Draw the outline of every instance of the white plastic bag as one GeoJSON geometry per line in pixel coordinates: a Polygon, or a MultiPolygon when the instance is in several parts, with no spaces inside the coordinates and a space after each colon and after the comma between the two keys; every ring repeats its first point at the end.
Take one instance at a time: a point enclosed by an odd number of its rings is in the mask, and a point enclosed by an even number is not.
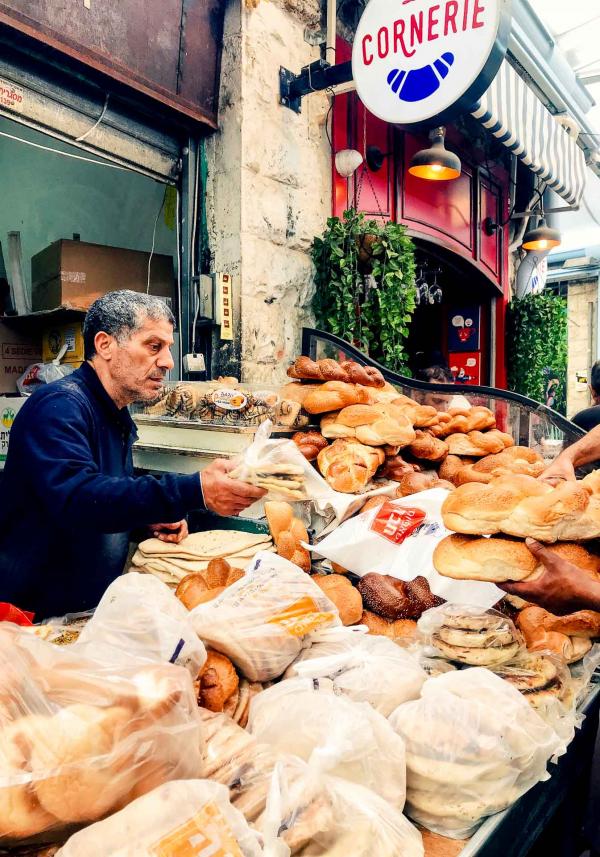
{"type": "Polygon", "coordinates": [[[329,678],[333,683],[335,692],[340,693],[357,702],[367,702],[386,718],[401,703],[418,698],[422,686],[427,677],[415,657],[386,637],[369,635],[363,625],[353,628],[336,628],[313,635],[312,644],[302,652],[286,672],[286,677],[299,676],[310,679],[329,678]]]}
{"type": "Polygon", "coordinates": [[[434,568],[432,558],[436,546],[449,532],[444,526],[441,514],[441,507],[448,493],[444,488],[435,488],[405,498],[388,501],[381,506],[364,512],[345,522],[313,547],[314,552],[361,576],[373,572],[390,575],[407,582],[420,575],[426,578],[434,594],[448,601],[475,604],[484,608],[490,607],[501,599],[504,593],[493,584],[476,581],[458,581],[443,577],[434,568]]]}
{"type": "Polygon", "coordinates": [[[266,811],[258,821],[257,826],[264,835],[264,857],[350,857],[423,857],[424,852],[421,834],[402,814],[379,796],[362,785],[326,775],[299,760],[287,757],[278,763],[273,774],[266,811]]]}
{"type": "Polygon", "coordinates": [[[158,857],[162,855],[181,855],[203,857],[211,855],[226,857],[259,857],[263,854],[258,835],[250,829],[243,817],[229,802],[227,789],[222,785],[206,780],[193,779],[165,783],[113,815],[88,827],[72,836],[58,852],[57,857],[158,857]]]}
{"type": "Polygon", "coordinates": [[[405,742],[407,765],[407,814],[432,831],[457,839],[468,838],[485,817],[505,809],[539,781],[548,779],[547,762],[565,750],[564,742],[527,702],[516,689],[487,669],[473,668],[446,673],[428,680],[423,686],[420,699],[402,704],[388,720],[405,742]]]}
{"type": "Polygon", "coordinates": [[[335,693],[333,683],[327,679],[290,678],[280,682],[267,689],[252,700],[247,728],[259,743],[269,744],[277,753],[296,756],[310,763],[311,767],[364,786],[375,792],[401,811],[405,800],[405,755],[403,743],[385,718],[366,703],[358,703],[335,693]]]}
{"type": "Polygon", "coordinates": [[[186,669],[168,664],[121,666],[117,672],[113,665],[82,658],[77,652],[48,643],[6,622],[0,628],[0,844],[13,843],[98,819],[167,780],[198,777],[201,770],[201,725],[192,680],[186,669]]]}
{"type": "Polygon", "coordinates": [[[17,381],[17,388],[21,396],[28,397],[39,387],[65,377],[73,372],[76,367],[66,364],[61,365],[61,361],[69,346],[63,345],[56,358],[50,362],[33,364],[28,367],[26,371],[17,381]]]}
{"type": "Polygon", "coordinates": [[[248,568],[244,577],[224,590],[219,596],[193,609],[190,614],[195,631],[205,644],[228,656],[250,681],[266,681],[279,677],[302,650],[304,638],[316,629],[341,625],[337,609],[310,577],[296,566],[275,554],[260,551],[248,568]]]}
{"type": "Polygon", "coordinates": [[[194,630],[188,611],[167,586],[152,575],[131,572],[117,578],[106,590],[93,616],[84,628],[74,646],[83,656],[114,663],[128,665],[137,660],[160,663],[173,663],[186,667],[195,679],[206,660],[206,650],[194,630]]]}

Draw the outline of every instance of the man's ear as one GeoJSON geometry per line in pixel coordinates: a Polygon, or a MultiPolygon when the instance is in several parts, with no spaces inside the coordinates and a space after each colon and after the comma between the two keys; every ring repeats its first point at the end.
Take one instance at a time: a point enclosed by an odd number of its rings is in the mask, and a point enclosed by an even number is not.
{"type": "Polygon", "coordinates": [[[110,361],[112,358],[115,342],[115,338],[111,335],[103,331],[101,331],[96,334],[94,341],[95,349],[98,356],[105,360],[110,361]]]}

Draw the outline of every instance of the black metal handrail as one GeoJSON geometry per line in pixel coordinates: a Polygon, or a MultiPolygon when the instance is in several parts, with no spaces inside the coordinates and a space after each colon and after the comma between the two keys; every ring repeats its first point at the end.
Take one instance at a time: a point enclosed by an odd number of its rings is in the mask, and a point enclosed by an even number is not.
{"type": "Polygon", "coordinates": [[[435,391],[452,395],[459,393],[484,396],[505,400],[520,405],[537,414],[547,417],[559,429],[567,434],[583,436],[585,432],[561,414],[545,405],[520,394],[507,390],[491,387],[456,383],[452,384],[431,383],[403,376],[385,367],[363,353],[350,343],[331,333],[313,328],[302,328],[302,354],[314,359],[316,355],[311,347],[311,340],[316,337],[328,342],[352,356],[355,360],[363,365],[373,366],[380,370],[386,380],[391,383],[427,392],[435,391]]]}

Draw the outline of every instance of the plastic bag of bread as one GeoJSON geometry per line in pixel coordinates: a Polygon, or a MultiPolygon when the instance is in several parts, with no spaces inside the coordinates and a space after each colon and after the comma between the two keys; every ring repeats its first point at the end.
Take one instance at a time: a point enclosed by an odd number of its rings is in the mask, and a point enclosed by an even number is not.
{"type": "Polygon", "coordinates": [[[267,808],[256,824],[264,836],[264,857],[350,857],[423,857],[424,852],[421,834],[400,811],[363,785],[326,775],[297,759],[287,757],[278,763],[273,773],[267,808]]]}
{"type": "Polygon", "coordinates": [[[574,736],[579,720],[576,710],[576,698],[575,687],[568,667],[562,659],[552,652],[536,651],[520,651],[514,660],[500,666],[491,668],[494,673],[517,689],[542,718],[552,726],[567,746],[574,736]]]}
{"type": "Polygon", "coordinates": [[[450,661],[472,666],[495,667],[513,660],[525,648],[523,640],[512,621],[500,612],[492,609],[485,611],[468,604],[447,603],[424,612],[417,624],[418,630],[428,644],[435,648],[435,655],[444,657],[450,661]]]}
{"type": "Polygon", "coordinates": [[[473,668],[444,673],[424,683],[419,700],[404,703],[389,717],[389,722],[406,743],[407,789],[406,813],[413,819],[433,831],[452,838],[467,838],[485,817],[505,809],[538,782],[549,778],[547,763],[565,750],[564,741],[527,702],[517,689],[487,669],[473,668]]]}
{"type": "Polygon", "coordinates": [[[452,580],[439,574],[434,567],[432,559],[436,546],[449,532],[442,523],[441,508],[449,492],[442,488],[433,488],[408,497],[386,501],[380,506],[371,508],[343,523],[314,546],[316,553],[360,576],[375,572],[409,581],[419,576],[425,577],[433,594],[446,600],[473,603],[485,609],[498,602],[504,593],[493,584],[480,582],[452,580]]]}
{"type": "Polygon", "coordinates": [[[82,631],[74,647],[82,656],[113,663],[129,665],[135,660],[163,663],[174,663],[186,667],[194,679],[206,660],[206,650],[194,630],[188,612],[169,587],[151,575],[130,572],[117,578],[106,590],[92,617],[82,631]]]}
{"type": "Polygon", "coordinates": [[[307,679],[296,677],[279,682],[253,699],[247,728],[259,743],[267,744],[278,753],[297,756],[324,772],[366,786],[384,798],[401,811],[405,801],[405,758],[403,742],[390,726],[386,719],[366,703],[358,703],[335,693],[334,683],[327,679],[307,679]]]}
{"type": "Polygon", "coordinates": [[[0,843],[12,843],[42,834],[51,835],[71,826],[92,822],[168,780],[200,776],[201,764],[201,724],[189,671],[179,666],[159,664],[123,666],[117,672],[112,664],[85,659],[71,648],[59,648],[9,624],[0,629],[0,843]]]}
{"type": "Polygon", "coordinates": [[[244,576],[212,600],[194,608],[190,614],[196,632],[205,644],[228,656],[243,674],[252,681],[266,681],[280,676],[301,651],[304,638],[317,629],[340,625],[340,620],[335,606],[309,576],[290,562],[274,554],[262,551],[256,557],[244,576]]]}
{"type": "Polygon", "coordinates": [[[241,814],[230,805],[227,788],[209,780],[192,779],[166,783],[136,800],[118,812],[74,834],[59,851],[57,857],[155,857],[159,855],[219,855],[235,857],[259,857],[263,854],[258,835],[250,828],[241,814]]]}
{"type": "Polygon", "coordinates": [[[340,693],[357,702],[366,702],[386,717],[401,703],[418,697],[422,685],[427,677],[417,660],[408,652],[386,637],[368,635],[363,625],[355,628],[333,629],[315,635],[311,646],[303,650],[298,658],[287,670],[286,677],[299,676],[310,679],[327,678],[333,682],[335,692],[340,693]]]}
{"type": "Polygon", "coordinates": [[[272,424],[268,419],[257,431],[252,443],[235,463],[236,467],[228,474],[233,478],[249,483],[266,490],[270,500],[291,501],[301,501],[307,499],[306,484],[307,473],[314,472],[296,444],[289,440],[271,439],[272,424]]]}

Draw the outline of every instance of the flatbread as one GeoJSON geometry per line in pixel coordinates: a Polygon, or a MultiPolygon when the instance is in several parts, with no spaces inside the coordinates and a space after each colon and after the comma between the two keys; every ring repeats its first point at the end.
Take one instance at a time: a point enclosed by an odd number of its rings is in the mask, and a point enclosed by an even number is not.
{"type": "Polygon", "coordinates": [[[508,646],[492,647],[484,649],[460,647],[450,645],[441,640],[438,635],[433,635],[432,642],[435,647],[451,660],[456,661],[474,666],[490,666],[502,664],[507,662],[516,656],[519,650],[519,643],[515,642],[508,646]]]}
{"type": "Polygon", "coordinates": [[[440,627],[438,634],[442,641],[451,645],[455,646],[471,648],[485,648],[509,645],[514,642],[514,636],[508,625],[503,628],[477,631],[473,630],[465,630],[444,626],[440,627]]]}
{"type": "Polygon", "coordinates": [[[203,559],[222,558],[255,548],[260,551],[259,545],[263,545],[271,541],[269,534],[257,534],[234,530],[210,530],[189,535],[178,544],[168,543],[155,538],[148,539],[140,543],[138,550],[145,555],[160,556],[167,555],[174,557],[196,559],[203,559]]]}

